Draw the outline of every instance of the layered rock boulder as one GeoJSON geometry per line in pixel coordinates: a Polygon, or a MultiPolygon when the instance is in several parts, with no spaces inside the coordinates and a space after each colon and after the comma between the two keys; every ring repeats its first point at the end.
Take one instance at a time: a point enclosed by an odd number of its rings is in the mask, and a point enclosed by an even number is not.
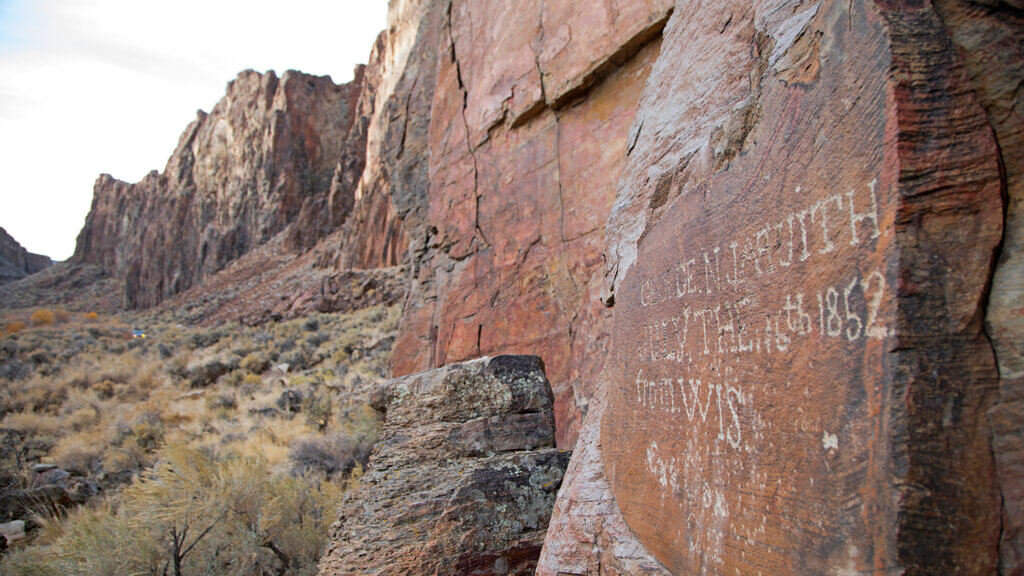
{"type": "Polygon", "coordinates": [[[45,269],[53,264],[52,260],[47,256],[31,253],[23,247],[0,226],[0,284],[6,283],[20,279],[45,269]]]}
{"type": "Polygon", "coordinates": [[[320,564],[321,575],[480,575],[533,574],[554,500],[570,455],[554,447],[555,434],[551,391],[538,357],[498,356],[449,366],[391,380],[374,389],[370,403],[384,414],[383,429],[358,488],[346,495],[339,521],[332,527],[330,545],[320,564]]]}

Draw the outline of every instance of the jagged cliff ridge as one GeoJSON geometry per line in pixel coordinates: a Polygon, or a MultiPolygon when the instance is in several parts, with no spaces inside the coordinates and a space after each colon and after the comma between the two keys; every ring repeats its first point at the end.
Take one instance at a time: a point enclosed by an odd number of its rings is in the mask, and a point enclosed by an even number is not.
{"type": "Polygon", "coordinates": [[[20,279],[40,271],[52,265],[52,260],[47,256],[31,253],[24,248],[2,228],[0,228],[0,284],[20,279]]]}
{"type": "MultiPolygon", "coordinates": [[[[97,180],[92,208],[78,240],[73,262],[98,265],[124,280],[124,305],[131,308],[151,306],[202,281],[248,251],[266,243],[298,218],[304,206],[319,206],[317,229],[341,225],[352,206],[352,197],[344,197],[335,185],[335,195],[331,197],[332,181],[341,178],[339,162],[348,145],[362,83],[362,67],[353,82],[339,87],[327,77],[314,77],[289,70],[280,79],[273,73],[244,72],[228,85],[227,94],[209,114],[199,112],[195,121],[186,129],[162,174],[153,172],[137,184],[127,184],[104,174],[97,180]]],[[[295,241],[302,245],[319,235],[311,230],[295,241]]],[[[356,138],[351,156],[360,157],[363,139],[356,138]]]]}

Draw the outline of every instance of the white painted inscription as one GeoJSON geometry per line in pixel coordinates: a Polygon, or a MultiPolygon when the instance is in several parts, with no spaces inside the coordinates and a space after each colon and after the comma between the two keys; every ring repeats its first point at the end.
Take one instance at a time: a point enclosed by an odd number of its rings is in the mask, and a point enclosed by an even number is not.
{"type": "MultiPolygon", "coordinates": [[[[740,451],[755,419],[750,383],[745,384],[732,365],[743,357],[783,355],[811,341],[851,343],[885,339],[891,332],[883,323],[880,311],[887,286],[882,270],[870,267],[861,270],[853,263],[830,268],[844,270],[843,277],[828,280],[813,292],[778,293],[764,288],[776,275],[808,273],[817,260],[837,258],[843,246],[856,247],[881,236],[875,179],[858,191],[829,195],[739,238],[681,254],[666,272],[644,279],[640,289],[640,305],[645,308],[675,301],[670,316],[641,325],[639,337],[627,352],[633,368],[633,393],[637,407],[678,418],[683,426],[704,431],[688,437],[740,451]]],[[[674,485],[679,465],[652,445],[647,454],[647,465],[663,486],[674,485]]]]}

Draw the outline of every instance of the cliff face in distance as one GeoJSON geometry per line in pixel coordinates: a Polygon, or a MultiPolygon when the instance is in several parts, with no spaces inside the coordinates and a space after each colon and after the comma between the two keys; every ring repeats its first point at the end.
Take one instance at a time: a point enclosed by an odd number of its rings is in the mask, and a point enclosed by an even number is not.
{"type": "Polygon", "coordinates": [[[272,72],[265,74],[247,71],[229,84],[226,96],[208,114],[201,112],[185,131],[162,174],[153,172],[134,185],[103,175],[96,182],[93,205],[78,240],[73,262],[98,265],[124,280],[124,306],[131,308],[152,306],[199,283],[245,253],[264,244],[301,216],[304,206],[318,205],[317,219],[308,224],[314,230],[294,241],[303,246],[322,229],[341,225],[352,206],[352,197],[331,196],[332,182],[341,178],[340,160],[348,149],[350,156],[360,156],[363,141],[348,142],[363,79],[361,68],[352,83],[338,87],[327,77],[314,77],[289,70],[280,79],[272,72]]]}
{"type": "Polygon", "coordinates": [[[22,246],[2,228],[0,228],[0,284],[17,280],[45,269],[54,263],[49,257],[29,252],[22,246]]]}

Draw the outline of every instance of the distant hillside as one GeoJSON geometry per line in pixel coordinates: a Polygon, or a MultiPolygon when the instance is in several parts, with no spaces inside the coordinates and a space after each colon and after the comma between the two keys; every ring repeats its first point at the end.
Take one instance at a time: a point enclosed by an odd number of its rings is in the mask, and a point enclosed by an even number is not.
{"type": "Polygon", "coordinates": [[[45,269],[52,265],[52,260],[47,256],[31,253],[23,247],[0,226],[0,284],[6,283],[20,279],[45,269]]]}

